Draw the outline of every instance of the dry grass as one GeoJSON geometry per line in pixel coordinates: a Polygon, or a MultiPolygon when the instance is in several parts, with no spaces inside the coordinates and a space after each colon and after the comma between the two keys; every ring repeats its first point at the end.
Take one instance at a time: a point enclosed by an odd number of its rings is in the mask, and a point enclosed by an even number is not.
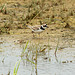
{"type": "Polygon", "coordinates": [[[64,27],[68,24],[67,23],[72,27],[75,27],[75,9],[74,0],[68,0],[70,1],[64,0],[34,0],[36,1],[32,0],[20,0],[22,1],[18,0],[17,1],[13,0],[12,1],[10,0],[1,0],[0,5],[0,34],[5,33],[11,34],[10,31],[10,30],[17,29],[26,29],[25,24],[35,25],[38,24],[47,23],[49,26],[53,24],[56,25],[54,26],[58,25],[58,28],[64,27]]]}

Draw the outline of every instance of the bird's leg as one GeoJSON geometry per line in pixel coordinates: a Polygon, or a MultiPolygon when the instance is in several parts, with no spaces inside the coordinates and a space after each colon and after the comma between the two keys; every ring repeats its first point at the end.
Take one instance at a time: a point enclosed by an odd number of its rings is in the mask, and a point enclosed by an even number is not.
{"type": "Polygon", "coordinates": [[[35,37],[34,33],[33,32],[33,37],[35,37]]]}
{"type": "Polygon", "coordinates": [[[39,39],[40,37],[40,32],[39,34],[39,39]]]}
{"type": "Polygon", "coordinates": [[[32,30],[33,37],[35,37],[34,32],[32,30]]]}

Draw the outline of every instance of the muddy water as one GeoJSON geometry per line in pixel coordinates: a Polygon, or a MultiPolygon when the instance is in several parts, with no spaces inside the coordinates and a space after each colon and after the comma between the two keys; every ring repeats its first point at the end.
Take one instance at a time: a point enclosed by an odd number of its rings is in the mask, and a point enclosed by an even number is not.
{"type": "MultiPolygon", "coordinates": [[[[53,49],[49,50],[49,54],[46,48],[46,50],[45,54],[43,53],[42,52],[40,56],[39,54],[37,61],[38,61],[37,64],[37,71],[38,75],[75,75],[75,48],[74,46],[72,47],[70,49],[70,47],[62,49],[63,50],[57,50],[57,54],[56,56],[58,57],[55,57],[54,53],[55,51],[55,49],[51,48],[53,49]]],[[[20,55],[21,55],[23,48],[24,45],[25,47],[25,44],[16,43],[16,41],[14,41],[14,39],[9,38],[9,40],[7,40],[2,37],[0,40],[0,75],[7,75],[10,71],[10,75],[12,75],[14,70],[15,63],[21,59],[20,55]]],[[[31,62],[21,61],[20,66],[18,71],[18,75],[36,75],[35,72],[35,65],[30,63],[31,62]]]]}

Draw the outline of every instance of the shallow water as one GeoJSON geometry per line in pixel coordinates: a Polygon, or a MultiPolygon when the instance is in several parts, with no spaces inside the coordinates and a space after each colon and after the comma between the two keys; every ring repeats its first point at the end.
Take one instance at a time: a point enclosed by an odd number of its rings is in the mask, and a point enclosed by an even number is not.
{"type": "MultiPolygon", "coordinates": [[[[38,75],[74,75],[75,73],[75,48],[65,48],[61,50],[58,50],[57,53],[57,61],[54,54],[54,49],[53,49],[49,51],[49,56],[47,51],[45,54],[46,55],[42,55],[38,56],[37,63],[37,71],[38,75]],[[50,62],[49,60],[50,58],[50,62]],[[46,58],[48,59],[45,59],[46,58]]],[[[0,51],[1,49],[0,56],[0,75],[7,75],[10,71],[10,75],[12,75],[14,70],[15,63],[21,59],[21,58],[20,56],[23,49],[23,45],[17,44],[16,44],[13,42],[2,42],[4,43],[0,44],[0,51]]],[[[18,71],[18,75],[36,75],[35,72],[35,68],[34,70],[35,66],[34,68],[35,65],[31,65],[31,63],[29,62],[26,63],[26,62],[21,61],[20,66],[18,71]]]]}

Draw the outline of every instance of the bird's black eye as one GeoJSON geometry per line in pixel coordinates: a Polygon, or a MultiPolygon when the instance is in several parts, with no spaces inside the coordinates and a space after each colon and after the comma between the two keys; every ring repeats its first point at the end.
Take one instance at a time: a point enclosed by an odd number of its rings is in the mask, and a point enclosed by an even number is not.
{"type": "Polygon", "coordinates": [[[47,27],[47,25],[44,26],[47,27]]]}
{"type": "Polygon", "coordinates": [[[43,27],[47,27],[47,24],[46,24],[44,25],[43,26],[43,27]]]}

